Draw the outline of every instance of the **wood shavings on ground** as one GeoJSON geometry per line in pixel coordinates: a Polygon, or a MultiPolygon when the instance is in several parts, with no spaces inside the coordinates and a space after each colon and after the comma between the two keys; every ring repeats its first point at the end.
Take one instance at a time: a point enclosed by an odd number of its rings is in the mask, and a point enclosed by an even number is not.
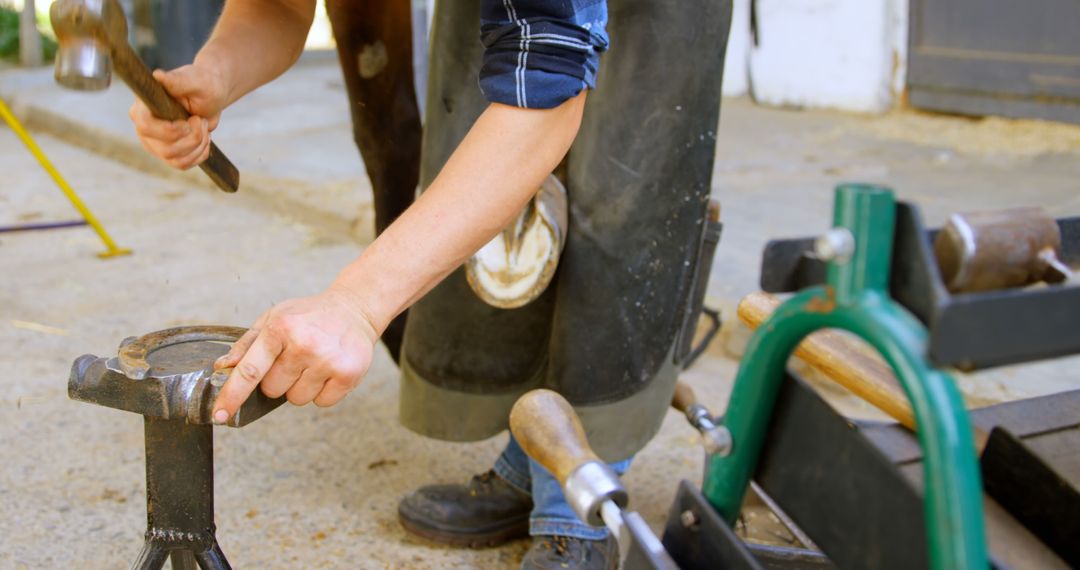
{"type": "Polygon", "coordinates": [[[1034,120],[991,117],[976,119],[932,114],[908,110],[903,110],[867,119],[866,124],[858,124],[855,128],[876,137],[922,145],[949,148],[966,155],[1002,155],[1020,158],[1028,158],[1045,154],[1080,153],[1080,125],[1034,120]]]}
{"type": "Polygon", "coordinates": [[[10,320],[11,325],[16,328],[33,331],[56,336],[66,336],[70,333],[65,329],[34,322],[12,319],[10,320]]]}

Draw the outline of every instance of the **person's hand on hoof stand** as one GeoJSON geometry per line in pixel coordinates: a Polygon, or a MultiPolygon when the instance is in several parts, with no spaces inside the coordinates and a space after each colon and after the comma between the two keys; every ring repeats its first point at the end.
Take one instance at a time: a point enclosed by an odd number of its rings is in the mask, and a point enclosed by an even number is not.
{"type": "Polygon", "coordinates": [[[336,404],[358,385],[370,366],[374,349],[379,333],[351,293],[343,289],[331,288],[319,295],[289,300],[276,305],[257,319],[251,329],[233,345],[230,351],[215,363],[215,369],[233,368],[217,399],[213,416],[215,423],[223,424],[232,416],[257,387],[270,398],[285,396],[291,404],[301,406],[313,401],[316,406],[324,407],[336,404]]]}

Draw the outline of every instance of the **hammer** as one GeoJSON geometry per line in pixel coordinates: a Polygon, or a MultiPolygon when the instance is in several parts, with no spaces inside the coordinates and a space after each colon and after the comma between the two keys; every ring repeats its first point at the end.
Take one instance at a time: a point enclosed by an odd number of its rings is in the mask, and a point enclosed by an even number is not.
{"type": "MultiPolygon", "coordinates": [[[[182,105],[170,96],[128,44],[126,18],[117,0],[57,0],[50,9],[50,19],[59,44],[55,70],[55,80],[64,87],[85,91],[102,90],[109,86],[113,67],[121,78],[158,118],[173,121],[187,119],[190,115],[182,105]]],[[[231,193],[238,189],[239,174],[236,168],[212,142],[208,158],[199,166],[221,190],[231,193]]]]}
{"type": "Polygon", "coordinates": [[[949,291],[953,293],[979,292],[1023,286],[1041,281],[1060,284],[1070,278],[1072,273],[1059,257],[1062,247],[1060,229],[1055,219],[1040,208],[1016,208],[1007,210],[976,212],[952,215],[948,222],[936,236],[934,250],[942,277],[949,291]]]}

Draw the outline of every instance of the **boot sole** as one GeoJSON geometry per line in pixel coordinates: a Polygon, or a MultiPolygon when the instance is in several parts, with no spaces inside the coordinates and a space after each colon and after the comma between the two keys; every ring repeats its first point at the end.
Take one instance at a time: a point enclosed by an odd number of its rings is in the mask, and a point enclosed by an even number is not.
{"type": "Polygon", "coordinates": [[[418,525],[402,516],[399,511],[398,520],[402,527],[409,533],[434,542],[455,547],[478,549],[498,546],[514,540],[527,537],[529,529],[529,523],[527,519],[496,530],[472,534],[464,534],[440,530],[418,525]]]}

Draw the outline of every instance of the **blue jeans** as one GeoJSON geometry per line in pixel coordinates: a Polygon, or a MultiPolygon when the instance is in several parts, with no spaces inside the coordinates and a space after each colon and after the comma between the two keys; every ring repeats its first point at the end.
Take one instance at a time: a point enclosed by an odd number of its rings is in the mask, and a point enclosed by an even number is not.
{"type": "MultiPolygon", "coordinates": [[[[532,497],[534,506],[530,516],[530,536],[547,535],[566,536],[587,540],[602,540],[608,535],[608,529],[591,527],[577,517],[565,499],[559,483],[552,474],[527,456],[511,434],[508,444],[494,465],[495,473],[516,489],[532,497]]],[[[629,468],[632,457],[610,465],[620,476],[629,468]]]]}

